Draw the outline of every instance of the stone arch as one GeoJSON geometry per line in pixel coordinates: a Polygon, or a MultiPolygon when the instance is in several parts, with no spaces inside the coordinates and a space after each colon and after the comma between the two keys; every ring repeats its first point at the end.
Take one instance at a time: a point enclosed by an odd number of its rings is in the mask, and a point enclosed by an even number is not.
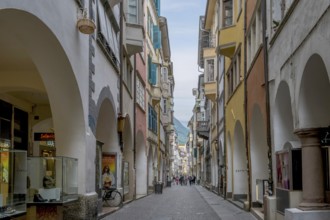
{"type": "Polygon", "coordinates": [[[133,199],[134,189],[134,185],[133,183],[135,182],[134,177],[135,174],[133,160],[134,162],[134,156],[133,149],[134,151],[133,140],[133,132],[131,128],[131,123],[130,116],[127,114],[125,118],[125,123],[124,130],[122,135],[123,143],[123,155],[124,161],[129,163],[128,166],[129,171],[128,172],[128,181],[129,185],[127,186],[129,189],[128,193],[124,195],[125,200],[129,200],[133,199]]]}
{"type": "Polygon", "coordinates": [[[275,102],[274,107],[273,120],[274,144],[275,152],[282,150],[285,142],[294,140],[298,140],[296,136],[295,136],[293,132],[294,130],[294,126],[290,92],[288,84],[283,80],[279,85],[276,94],[275,102]]]}
{"type": "Polygon", "coordinates": [[[28,87],[36,89],[41,95],[45,95],[50,108],[53,121],[57,147],[56,151],[58,156],[64,156],[78,158],[80,164],[86,164],[86,166],[78,166],[78,183],[79,181],[78,193],[85,193],[87,191],[85,178],[88,161],[86,161],[86,119],[84,116],[84,107],[77,78],[62,44],[44,22],[32,14],[24,11],[13,9],[2,9],[0,16],[2,23],[2,27],[5,31],[1,34],[0,40],[1,54],[1,59],[5,58],[11,60],[7,62],[5,67],[0,67],[1,80],[0,84],[1,92],[7,93],[10,86],[11,95],[21,93],[27,92],[26,88],[22,87],[20,82],[25,82],[28,87]],[[18,76],[15,81],[8,81],[14,72],[18,76]]]}
{"type": "Polygon", "coordinates": [[[111,102],[111,100],[107,98],[105,98],[99,105],[97,117],[96,132],[96,139],[101,142],[104,143],[102,150],[104,152],[113,153],[115,152],[120,153],[120,149],[118,144],[117,125],[117,119],[115,109],[111,102]]]}
{"type": "Polygon", "coordinates": [[[228,197],[231,197],[231,195],[233,191],[233,155],[232,144],[230,132],[229,131],[227,135],[226,146],[226,157],[227,173],[226,177],[227,183],[227,187],[228,197]]]}
{"type": "Polygon", "coordinates": [[[152,187],[153,185],[153,170],[154,172],[153,168],[154,164],[153,151],[153,147],[151,143],[149,141],[148,156],[148,166],[147,164],[148,168],[148,187],[152,187]]]}
{"type": "MultiPolygon", "coordinates": [[[[90,108],[91,110],[89,113],[89,120],[91,120],[91,118],[95,118],[96,122],[99,120],[99,115],[102,105],[106,99],[110,103],[111,109],[111,115],[113,116],[113,120],[112,124],[116,124],[117,115],[117,111],[115,102],[113,96],[109,87],[105,87],[101,91],[96,104],[93,102],[94,103],[90,103],[95,107],[90,108]],[[114,122],[116,123],[113,123],[114,122]]],[[[96,130],[94,130],[93,131],[93,126],[91,126],[92,131],[95,135],[96,130]]],[[[95,127],[95,129],[97,128],[97,124],[95,127]]],[[[89,123],[92,124],[94,123],[89,123]]]]}
{"type": "MultiPolygon", "coordinates": [[[[268,179],[268,152],[266,128],[266,122],[264,119],[259,105],[255,104],[252,111],[252,115],[251,126],[249,130],[250,132],[250,146],[251,168],[251,186],[255,185],[257,179],[263,180],[264,179],[268,179]]],[[[252,201],[256,201],[257,197],[255,187],[251,187],[251,193],[252,201]]],[[[263,200],[263,198],[258,197],[258,201],[263,200]]]]}
{"type": "Polygon", "coordinates": [[[211,165],[212,163],[211,171],[212,169],[212,185],[216,187],[217,187],[218,183],[218,152],[215,146],[216,144],[217,143],[213,143],[212,152],[211,165]]]}
{"type": "Polygon", "coordinates": [[[146,150],[146,145],[144,133],[140,130],[137,132],[136,139],[136,195],[137,197],[142,196],[147,194],[147,173],[148,175],[147,168],[147,164],[148,160],[146,150]]]}
{"type": "Polygon", "coordinates": [[[233,150],[233,168],[234,186],[233,193],[234,199],[239,198],[242,196],[246,196],[248,193],[248,185],[247,164],[246,149],[244,139],[244,133],[243,128],[240,122],[241,121],[237,121],[235,125],[234,133],[233,150]]]}
{"type": "Polygon", "coordinates": [[[300,128],[328,127],[330,124],[330,89],[329,74],[327,70],[324,62],[321,56],[317,54],[313,54],[309,59],[306,64],[303,73],[299,88],[298,101],[298,105],[297,109],[299,129],[300,128]]]}

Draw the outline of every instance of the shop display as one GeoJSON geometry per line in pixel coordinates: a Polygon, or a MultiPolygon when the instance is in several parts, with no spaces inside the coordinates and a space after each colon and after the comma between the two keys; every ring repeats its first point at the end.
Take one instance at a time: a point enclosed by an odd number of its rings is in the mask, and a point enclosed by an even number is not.
{"type": "Polygon", "coordinates": [[[36,203],[53,202],[61,203],[74,200],[78,198],[78,160],[73,158],[63,157],[58,156],[56,157],[28,157],[27,161],[28,167],[28,176],[30,183],[28,189],[28,201],[36,203]]]}
{"type": "MultiPolygon", "coordinates": [[[[27,161],[27,155],[26,151],[12,150],[8,148],[0,148],[0,218],[6,218],[26,212],[26,205],[27,183],[27,171],[26,167],[27,161]]],[[[3,140],[2,143],[6,143],[3,140]]]]}

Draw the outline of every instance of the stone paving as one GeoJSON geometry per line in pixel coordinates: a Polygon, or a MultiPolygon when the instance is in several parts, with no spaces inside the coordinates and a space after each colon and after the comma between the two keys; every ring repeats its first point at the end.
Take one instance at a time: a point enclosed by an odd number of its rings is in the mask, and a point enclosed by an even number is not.
{"type": "Polygon", "coordinates": [[[164,189],[162,194],[153,194],[125,205],[124,207],[113,213],[101,219],[104,220],[180,220],[239,220],[255,220],[255,218],[249,213],[242,210],[220,197],[200,186],[180,186],[173,185],[172,187],[168,187],[164,189]]]}

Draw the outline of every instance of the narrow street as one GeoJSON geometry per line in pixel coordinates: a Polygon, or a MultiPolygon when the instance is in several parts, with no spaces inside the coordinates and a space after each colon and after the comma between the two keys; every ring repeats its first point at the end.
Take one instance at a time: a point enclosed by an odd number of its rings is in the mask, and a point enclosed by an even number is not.
{"type": "Polygon", "coordinates": [[[234,205],[202,187],[198,185],[194,186],[179,186],[166,187],[163,191],[163,194],[152,194],[148,196],[132,202],[124,206],[124,207],[110,215],[102,219],[105,220],[149,220],[174,220],[178,219],[197,220],[219,220],[217,219],[226,220],[253,220],[255,219],[252,214],[240,209],[234,205]]]}

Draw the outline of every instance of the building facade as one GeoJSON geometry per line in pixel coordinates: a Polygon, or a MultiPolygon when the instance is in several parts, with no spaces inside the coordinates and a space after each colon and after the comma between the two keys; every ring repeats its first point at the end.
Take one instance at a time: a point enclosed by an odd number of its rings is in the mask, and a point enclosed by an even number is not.
{"type": "Polygon", "coordinates": [[[204,80],[203,87],[199,86],[194,90],[195,102],[190,127],[191,145],[201,146],[196,157],[196,162],[192,161],[192,166],[201,177],[201,183],[209,188],[208,174],[212,172],[211,185],[213,185],[214,167],[209,165],[208,156],[214,157],[214,153],[209,154],[208,149],[212,149],[214,120],[217,126],[216,148],[218,157],[218,192],[227,199],[247,210],[251,210],[259,219],[296,219],[300,218],[317,219],[329,219],[329,137],[329,118],[325,112],[330,108],[326,101],[329,97],[329,67],[326,61],[329,56],[327,39],[330,31],[326,27],[329,15],[329,1],[321,1],[316,5],[310,1],[304,0],[296,1],[276,0],[262,1],[257,0],[237,1],[224,0],[222,1],[207,1],[205,16],[200,18],[199,37],[198,64],[202,70],[202,77],[208,77],[210,72],[206,59],[214,49],[203,46],[203,39],[210,39],[209,33],[213,33],[214,26],[218,27],[216,32],[217,38],[215,47],[217,64],[216,99],[217,108],[216,112],[213,105],[209,106],[207,101],[201,105],[201,88],[205,90],[206,99],[212,100],[210,93],[210,82],[204,80]],[[198,123],[198,113],[203,105],[203,110],[211,115],[204,118],[205,130],[200,130],[198,123]],[[198,145],[197,136],[203,137],[201,131],[205,131],[204,140],[198,145]],[[201,161],[201,170],[197,168],[197,160],[201,161]],[[223,55],[224,66],[220,64],[223,55]],[[225,106],[222,114],[221,103],[225,106]],[[226,131],[222,137],[222,130],[226,131]]]}
{"type": "MultiPolygon", "coordinates": [[[[165,147],[173,127],[173,99],[174,81],[166,19],[159,19],[160,1],[81,0],[52,2],[29,1],[28,5],[15,0],[0,2],[0,19],[7,32],[1,36],[0,95],[0,130],[1,158],[6,155],[7,161],[0,164],[10,172],[17,172],[9,165],[14,163],[16,157],[9,157],[7,152],[20,150],[27,155],[27,166],[22,169],[20,184],[29,185],[28,190],[22,190],[15,179],[6,179],[1,184],[1,207],[13,206],[24,197],[31,205],[27,207],[25,202],[20,214],[25,214],[32,219],[37,219],[39,214],[37,210],[44,210],[45,206],[33,202],[35,194],[45,191],[41,181],[43,176],[56,179],[56,184],[53,190],[59,193],[61,201],[52,215],[59,215],[67,219],[96,219],[103,210],[102,196],[106,187],[116,187],[121,193],[125,202],[148,194],[148,185],[153,186],[154,175],[163,180],[167,170],[167,153],[165,147]],[[156,67],[158,75],[150,75],[151,59],[156,67]],[[162,67],[168,67],[168,76],[160,79],[162,67]],[[156,77],[159,93],[155,92],[153,81],[156,77]],[[154,109],[151,120],[149,112],[150,105],[154,109]],[[148,15],[153,16],[154,26],[152,26],[148,15]],[[67,205],[65,198],[70,198],[71,203],[67,205]],[[36,158],[41,163],[32,163],[36,158]],[[163,90],[159,87],[164,80],[163,90]],[[12,190],[8,185],[16,185],[12,190]],[[150,166],[154,168],[148,173],[150,166]],[[165,119],[161,118],[162,111],[165,119]]],[[[8,178],[17,174],[9,173],[8,178]]]]}

